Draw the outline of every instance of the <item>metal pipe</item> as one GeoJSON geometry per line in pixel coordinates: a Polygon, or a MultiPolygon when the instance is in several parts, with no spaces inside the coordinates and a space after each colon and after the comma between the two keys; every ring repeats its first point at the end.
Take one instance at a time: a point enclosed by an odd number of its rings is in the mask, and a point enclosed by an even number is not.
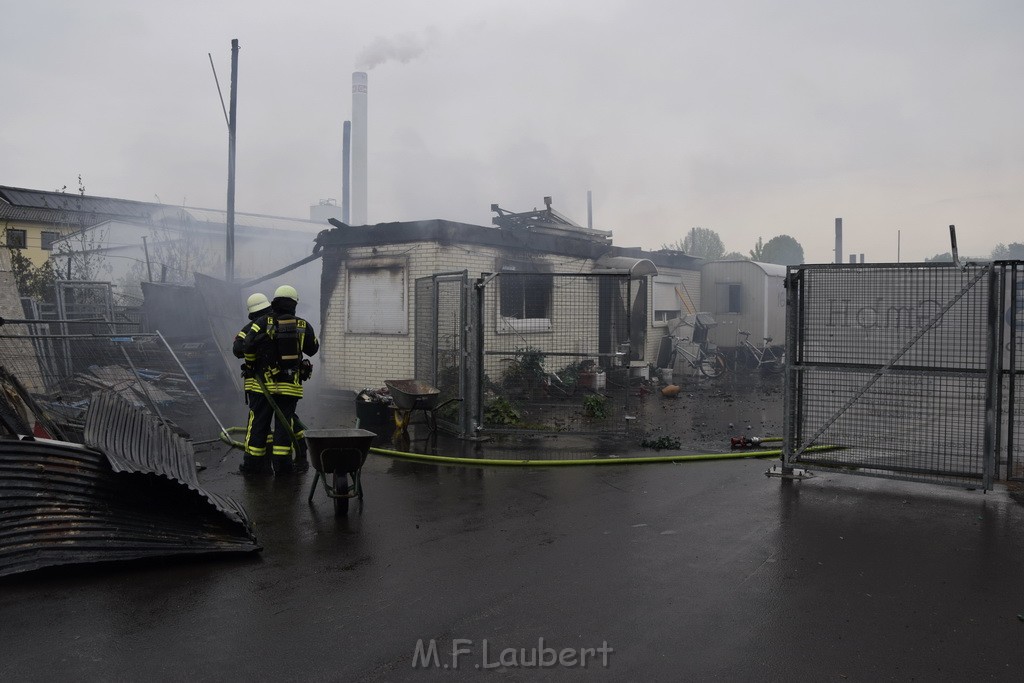
{"type": "Polygon", "coordinates": [[[235,169],[237,98],[237,84],[239,39],[232,39],[231,43],[232,47],[229,121],[228,125],[229,135],[227,209],[226,228],[226,257],[225,261],[226,273],[226,280],[230,282],[233,278],[235,253],[234,244],[235,212],[235,169]]]}
{"type": "Polygon", "coordinates": [[[279,276],[305,264],[320,258],[323,256],[323,252],[320,251],[303,258],[299,261],[284,267],[273,272],[241,284],[241,288],[244,289],[274,278],[279,276]]]}
{"type": "Polygon", "coordinates": [[[99,323],[111,325],[125,325],[138,327],[140,323],[128,321],[109,321],[105,318],[99,317],[97,318],[81,318],[77,319],[59,318],[52,318],[42,319],[38,318],[28,319],[0,318],[0,325],[20,323],[25,324],[67,323],[99,323]]]}

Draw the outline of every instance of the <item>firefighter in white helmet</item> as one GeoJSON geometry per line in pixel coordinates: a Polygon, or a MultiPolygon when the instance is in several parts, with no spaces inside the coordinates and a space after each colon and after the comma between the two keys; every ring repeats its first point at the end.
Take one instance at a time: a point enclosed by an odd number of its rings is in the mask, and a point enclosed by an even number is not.
{"type": "Polygon", "coordinates": [[[268,436],[272,433],[271,458],[272,468],[275,473],[282,474],[293,471],[292,447],[294,438],[301,443],[301,425],[297,435],[290,427],[295,421],[296,406],[303,393],[302,383],[311,373],[311,364],[302,357],[315,355],[320,347],[312,325],[294,313],[299,299],[295,288],[288,284],[276,288],[269,312],[252,321],[241,343],[242,354],[254,358],[256,383],[260,396],[254,401],[250,395],[250,407],[242,469],[243,473],[267,471],[268,436]]]}
{"type": "MultiPolygon", "coordinates": [[[[256,357],[254,352],[245,352],[244,345],[246,337],[255,321],[271,313],[271,304],[265,294],[255,293],[248,297],[246,303],[248,315],[248,321],[235,336],[232,346],[232,352],[235,357],[244,360],[241,367],[245,400],[251,415],[254,410],[261,410],[259,403],[266,403],[265,398],[256,378],[256,357]]],[[[240,469],[244,474],[269,474],[273,471],[269,459],[256,459],[249,457],[247,451],[240,469]]]]}

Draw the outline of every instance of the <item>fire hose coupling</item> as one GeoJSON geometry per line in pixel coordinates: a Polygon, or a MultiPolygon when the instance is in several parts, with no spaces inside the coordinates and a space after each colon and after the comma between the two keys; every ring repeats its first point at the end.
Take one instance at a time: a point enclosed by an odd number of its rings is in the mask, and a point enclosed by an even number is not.
{"type": "Polygon", "coordinates": [[[763,440],[759,437],[736,436],[730,438],[731,449],[759,447],[763,440]]]}

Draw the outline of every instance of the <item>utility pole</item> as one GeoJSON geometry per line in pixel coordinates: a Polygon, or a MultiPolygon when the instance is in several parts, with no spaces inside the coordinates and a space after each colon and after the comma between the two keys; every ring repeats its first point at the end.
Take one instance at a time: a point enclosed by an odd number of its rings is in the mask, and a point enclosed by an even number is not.
{"type": "Polygon", "coordinates": [[[151,264],[148,249],[147,240],[147,236],[142,236],[142,240],[144,245],[144,251],[146,262],[148,278],[148,282],[153,282],[152,275],[151,264]]]}
{"type": "Polygon", "coordinates": [[[237,79],[239,43],[238,39],[232,39],[231,43],[232,47],[231,68],[230,103],[228,127],[229,131],[228,183],[227,198],[226,263],[226,278],[229,282],[233,280],[234,253],[235,203],[235,162],[236,128],[237,79]]]}

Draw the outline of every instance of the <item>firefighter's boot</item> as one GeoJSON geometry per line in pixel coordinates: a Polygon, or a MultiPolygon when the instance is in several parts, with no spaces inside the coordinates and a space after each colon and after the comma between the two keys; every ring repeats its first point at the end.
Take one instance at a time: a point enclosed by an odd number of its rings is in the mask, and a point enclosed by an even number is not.
{"type": "Polygon", "coordinates": [[[243,456],[243,460],[238,470],[244,475],[251,476],[271,474],[273,472],[270,460],[267,456],[255,456],[247,454],[243,456]]]}
{"type": "Polygon", "coordinates": [[[300,442],[296,448],[293,465],[295,471],[300,473],[307,471],[309,467],[308,448],[304,439],[300,439],[300,442]]]}
{"type": "Polygon", "coordinates": [[[290,474],[294,471],[291,454],[285,455],[273,455],[272,457],[274,474],[278,476],[290,474]]]}

